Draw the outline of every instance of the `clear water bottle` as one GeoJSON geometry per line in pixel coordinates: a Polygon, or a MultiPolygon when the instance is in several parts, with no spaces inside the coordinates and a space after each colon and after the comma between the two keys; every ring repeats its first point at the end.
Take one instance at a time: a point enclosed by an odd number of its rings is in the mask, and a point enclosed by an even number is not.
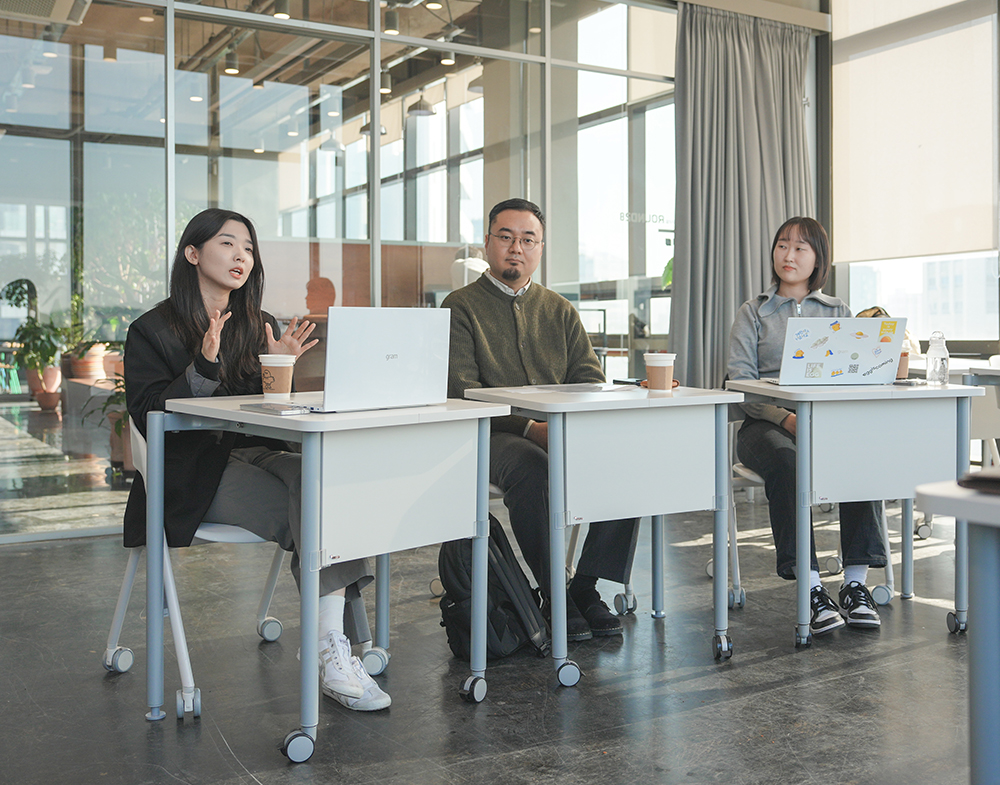
{"type": "Polygon", "coordinates": [[[943,385],[949,382],[949,356],[945,341],[944,333],[935,330],[930,337],[929,346],[926,356],[926,379],[928,384],[934,384],[943,385]]]}

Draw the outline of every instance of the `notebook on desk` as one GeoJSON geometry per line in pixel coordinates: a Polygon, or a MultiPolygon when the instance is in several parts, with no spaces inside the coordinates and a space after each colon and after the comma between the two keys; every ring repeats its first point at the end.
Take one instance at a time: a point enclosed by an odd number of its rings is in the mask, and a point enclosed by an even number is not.
{"type": "Polygon", "coordinates": [[[308,408],[315,412],[345,412],[427,405],[444,403],[447,397],[450,326],[450,311],[446,309],[407,308],[329,307],[323,401],[308,408]]]}
{"type": "Polygon", "coordinates": [[[782,356],[779,378],[765,380],[783,385],[839,385],[890,384],[895,380],[905,332],[906,318],[865,318],[792,317],[788,320],[782,356]]]}

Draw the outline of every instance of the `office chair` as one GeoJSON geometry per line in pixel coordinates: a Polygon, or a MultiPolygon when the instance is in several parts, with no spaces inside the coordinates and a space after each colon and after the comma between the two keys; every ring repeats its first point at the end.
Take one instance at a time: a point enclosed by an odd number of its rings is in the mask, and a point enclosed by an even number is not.
{"type": "MultiPolygon", "coordinates": [[[[182,719],[188,710],[197,718],[201,713],[201,693],[195,685],[168,548],[164,546],[164,583],[166,606],[165,613],[170,617],[182,687],[176,693],[177,718],[182,719]]],[[[122,673],[127,672],[134,662],[134,655],[131,649],[118,645],[141,553],[145,549],[138,547],[131,549],[102,662],[107,671],[122,673]]],[[[282,564],[285,551],[275,545],[275,552],[257,614],[257,632],[265,641],[272,642],[279,638],[283,629],[280,621],[267,615],[282,564]]],[[[194,544],[209,542],[261,543],[266,541],[237,526],[203,522],[196,532],[194,544]]],[[[146,442],[130,417],[129,421],[133,458],[138,473],[145,478],[146,470],[146,442]]]]}

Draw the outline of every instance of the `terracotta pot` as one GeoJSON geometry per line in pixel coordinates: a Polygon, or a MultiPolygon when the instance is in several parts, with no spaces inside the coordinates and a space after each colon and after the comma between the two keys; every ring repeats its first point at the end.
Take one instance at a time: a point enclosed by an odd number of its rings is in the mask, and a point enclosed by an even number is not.
{"type": "Polygon", "coordinates": [[[46,368],[40,373],[36,370],[30,369],[26,371],[26,374],[29,390],[34,398],[38,392],[55,392],[59,389],[62,378],[62,373],[59,367],[51,366],[46,368]]]}
{"type": "Polygon", "coordinates": [[[49,411],[55,410],[58,406],[61,400],[61,393],[57,392],[52,392],[40,391],[35,394],[35,399],[42,410],[49,411]]]}
{"type": "Polygon", "coordinates": [[[136,471],[132,458],[129,425],[126,414],[119,412],[108,412],[107,419],[111,430],[110,441],[110,459],[112,464],[121,463],[124,471],[136,471]],[[116,432],[116,424],[121,418],[125,418],[120,435],[116,432]]]}
{"type": "Polygon", "coordinates": [[[80,379],[100,379],[105,378],[103,360],[107,350],[106,344],[96,344],[81,357],[73,355],[70,360],[71,370],[71,378],[80,379]]]}
{"type": "Polygon", "coordinates": [[[123,354],[120,352],[109,352],[104,355],[102,363],[103,365],[104,378],[114,379],[119,365],[123,368],[123,354]]]}

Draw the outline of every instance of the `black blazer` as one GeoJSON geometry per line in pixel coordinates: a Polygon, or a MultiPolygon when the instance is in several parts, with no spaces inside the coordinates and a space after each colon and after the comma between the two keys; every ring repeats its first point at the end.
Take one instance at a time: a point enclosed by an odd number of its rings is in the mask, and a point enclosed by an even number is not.
{"type": "MultiPolygon", "coordinates": [[[[165,434],[164,517],[167,542],[170,547],[188,546],[213,500],[232,448],[264,443],[276,449],[289,449],[286,443],[217,431],[185,431],[165,434]]],[[[169,326],[162,303],[131,324],[127,336],[125,354],[126,401],[129,414],[145,437],[147,411],[164,411],[164,401],[174,398],[196,397],[189,384],[186,370],[193,364],[199,375],[218,381],[221,363],[209,363],[199,351],[192,356],[169,326]]],[[[145,545],[146,495],[142,478],[137,474],[132,485],[124,517],[124,546],[133,547],[145,545]]],[[[237,392],[244,394],[262,394],[261,380],[258,375],[237,392]]],[[[264,313],[275,335],[279,334],[274,316],[264,313]]],[[[232,395],[224,384],[215,389],[214,395],[232,395]]]]}

